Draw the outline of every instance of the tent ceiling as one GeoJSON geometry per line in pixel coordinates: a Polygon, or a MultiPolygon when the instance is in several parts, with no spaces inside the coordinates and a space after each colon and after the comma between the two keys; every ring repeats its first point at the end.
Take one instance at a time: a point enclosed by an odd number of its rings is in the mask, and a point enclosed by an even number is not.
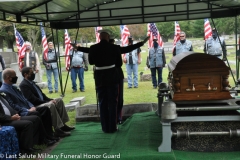
{"type": "Polygon", "coordinates": [[[102,26],[106,26],[124,24],[131,24],[155,22],[176,21],[209,18],[214,18],[235,16],[240,13],[240,0],[0,0],[0,20],[10,21],[16,23],[22,23],[35,25],[39,25],[39,22],[44,22],[44,25],[49,24],[45,22],[49,22],[52,28],[57,28],[61,29],[68,28],[89,27],[102,26]]]}

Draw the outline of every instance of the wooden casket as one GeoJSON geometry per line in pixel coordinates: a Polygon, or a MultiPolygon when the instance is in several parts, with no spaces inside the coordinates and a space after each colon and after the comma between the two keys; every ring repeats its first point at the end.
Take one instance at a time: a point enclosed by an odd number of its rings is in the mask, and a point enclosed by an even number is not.
{"type": "Polygon", "coordinates": [[[228,92],[229,83],[228,79],[230,70],[222,60],[214,56],[209,55],[201,53],[186,52],[180,54],[173,57],[168,65],[169,73],[168,78],[168,82],[170,89],[171,94],[173,101],[191,101],[220,100],[226,100],[232,98],[229,91],[228,92]]]}

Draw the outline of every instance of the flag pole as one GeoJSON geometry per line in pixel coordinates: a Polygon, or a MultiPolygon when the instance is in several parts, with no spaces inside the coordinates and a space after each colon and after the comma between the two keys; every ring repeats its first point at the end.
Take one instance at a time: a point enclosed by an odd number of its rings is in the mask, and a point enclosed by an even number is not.
{"type": "MultiPolygon", "coordinates": [[[[67,74],[67,76],[64,88],[64,94],[66,90],[66,87],[68,80],[70,69],[70,67],[67,74]]],[[[70,56],[70,63],[69,65],[71,68],[72,58],[75,53],[75,50],[73,48],[73,54],[71,55],[67,55],[70,56]]],[[[79,29],[78,27],[77,32],[75,39],[75,43],[76,43],[79,30],[79,29]]],[[[69,45],[70,45],[70,44],[69,43],[69,45]]],[[[70,52],[70,51],[69,50],[69,52],[70,52]]]]}

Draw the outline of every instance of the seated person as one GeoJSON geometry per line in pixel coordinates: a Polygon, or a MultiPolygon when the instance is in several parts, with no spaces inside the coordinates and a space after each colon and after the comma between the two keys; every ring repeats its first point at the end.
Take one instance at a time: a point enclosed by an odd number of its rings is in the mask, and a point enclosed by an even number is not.
{"type": "Polygon", "coordinates": [[[50,108],[52,116],[52,122],[55,132],[55,136],[62,137],[69,136],[71,130],[75,129],[74,127],[70,127],[65,124],[65,123],[69,121],[69,119],[63,100],[60,98],[52,99],[47,97],[42,91],[35,83],[33,80],[35,79],[35,75],[32,68],[30,67],[24,67],[22,70],[22,74],[24,78],[20,85],[20,88],[25,98],[30,102],[37,108],[44,106],[46,106],[50,108]]]}
{"type": "Polygon", "coordinates": [[[0,95],[0,124],[3,126],[13,126],[18,134],[18,137],[20,152],[25,153],[40,151],[40,149],[36,149],[32,147],[36,144],[42,144],[51,145],[55,143],[56,142],[48,139],[47,138],[46,133],[40,118],[37,115],[27,116],[20,117],[17,113],[8,103],[3,97],[4,96],[0,95]]]}
{"type": "Polygon", "coordinates": [[[9,68],[8,68],[3,71],[3,78],[4,82],[1,87],[0,90],[0,92],[2,92],[6,94],[4,97],[12,108],[17,111],[20,116],[25,116],[36,115],[40,117],[43,124],[46,132],[50,137],[52,139],[57,140],[60,138],[57,138],[53,137],[52,122],[51,113],[49,108],[47,107],[43,107],[35,108],[33,104],[28,101],[23,95],[21,91],[14,86],[12,85],[17,83],[17,79],[16,73],[13,69],[9,68]]]}

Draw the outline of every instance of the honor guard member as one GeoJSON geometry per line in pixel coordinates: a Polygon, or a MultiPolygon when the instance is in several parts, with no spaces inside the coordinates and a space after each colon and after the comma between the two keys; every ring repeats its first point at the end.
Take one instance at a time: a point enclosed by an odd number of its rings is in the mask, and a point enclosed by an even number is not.
{"type": "Polygon", "coordinates": [[[29,67],[33,68],[34,72],[37,73],[39,72],[40,64],[38,54],[34,51],[32,49],[31,43],[27,41],[25,43],[26,48],[25,53],[23,60],[23,66],[21,66],[20,70],[20,72],[22,68],[25,67],[29,67]]]}
{"type": "Polygon", "coordinates": [[[89,64],[97,66],[95,68],[94,77],[100,109],[100,116],[101,124],[103,132],[108,133],[113,133],[117,131],[117,105],[118,89],[118,85],[120,76],[119,71],[117,68],[122,66],[121,53],[119,47],[116,45],[109,43],[110,32],[107,30],[100,30],[100,42],[90,47],[89,58],[89,64]]]}
{"type": "Polygon", "coordinates": [[[181,40],[177,41],[176,46],[173,51],[173,56],[177,55],[181,53],[186,52],[193,51],[192,42],[188,40],[186,40],[186,36],[185,32],[180,32],[180,39],[181,40]]]}
{"type": "MultiPolygon", "coordinates": [[[[139,48],[136,49],[130,52],[125,54],[123,57],[123,62],[126,63],[127,75],[129,76],[127,77],[128,83],[128,87],[129,89],[133,87],[132,86],[133,84],[134,88],[138,88],[138,66],[141,62],[141,49],[139,48]],[[132,77],[132,73],[133,75],[133,80],[132,77]]],[[[133,41],[132,37],[129,37],[128,40],[129,41],[128,45],[133,45],[133,41]]]]}
{"type": "Polygon", "coordinates": [[[212,36],[208,38],[205,42],[204,49],[204,53],[215,56],[221,59],[225,60],[226,58],[226,45],[224,39],[222,37],[218,37],[218,34],[216,29],[214,27],[212,30],[212,36]]]}
{"type": "Polygon", "coordinates": [[[153,46],[154,47],[150,48],[149,53],[147,60],[147,67],[150,68],[151,72],[152,82],[154,90],[155,89],[157,88],[158,84],[162,82],[162,70],[166,63],[165,55],[164,50],[164,48],[158,45],[157,39],[154,39],[153,46]],[[158,75],[158,81],[156,78],[156,71],[158,75]]]}
{"type": "MultiPolygon", "coordinates": [[[[117,120],[118,124],[122,124],[122,115],[123,99],[123,91],[124,75],[121,66],[119,67],[118,68],[120,74],[119,85],[118,103],[117,110],[117,120]]],[[[132,45],[123,47],[120,47],[120,45],[115,45],[118,46],[121,52],[121,54],[124,54],[138,48],[142,46],[148,41],[150,37],[148,36],[142,41],[132,45]]],[[[79,51],[86,52],[84,53],[89,53],[89,48],[85,47],[78,46],[75,44],[71,44],[73,47],[79,51]]],[[[109,43],[114,44],[115,42],[115,41],[112,37],[110,40],[109,38],[109,43]]]]}
{"type": "Polygon", "coordinates": [[[47,75],[48,85],[49,92],[50,94],[53,93],[52,82],[52,72],[54,76],[54,83],[55,81],[54,85],[55,93],[59,92],[58,91],[58,76],[57,59],[57,54],[59,53],[55,53],[54,47],[52,42],[49,42],[48,45],[48,51],[46,56],[43,55],[42,58],[43,56],[43,63],[45,66],[47,75]]]}

